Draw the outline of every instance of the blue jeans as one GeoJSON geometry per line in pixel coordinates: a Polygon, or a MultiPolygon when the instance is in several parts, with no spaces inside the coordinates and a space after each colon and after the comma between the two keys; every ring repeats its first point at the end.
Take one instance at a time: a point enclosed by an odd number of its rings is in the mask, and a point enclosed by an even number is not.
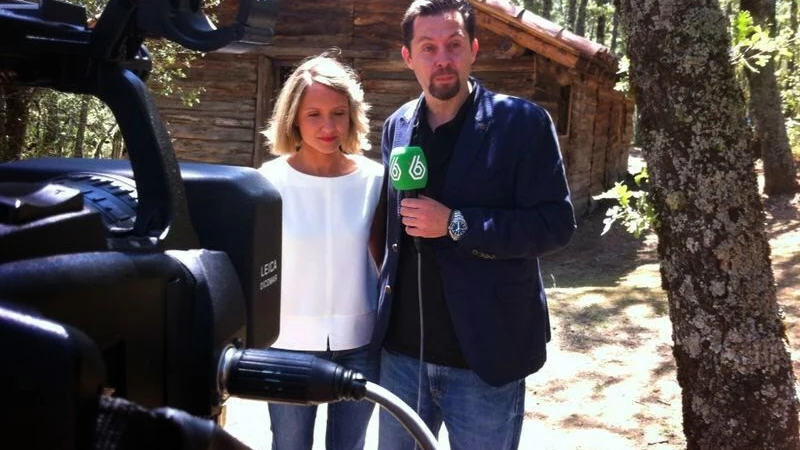
{"type": "MultiPolygon", "coordinates": [[[[451,450],[516,450],[519,443],[523,420],[525,383],[523,379],[497,387],[485,383],[472,370],[447,367],[423,362],[422,384],[419,415],[436,437],[443,422],[448,432],[451,450]]],[[[404,355],[384,350],[381,359],[381,385],[406,402],[412,409],[417,410],[419,370],[419,361],[404,355]]],[[[379,450],[415,450],[415,440],[393,416],[382,409],[379,418],[379,450]]]]}
{"type": "MultiPolygon", "coordinates": [[[[354,401],[345,400],[328,404],[326,435],[326,450],[362,450],[364,446],[367,426],[373,411],[375,404],[368,400],[354,401]]],[[[271,421],[271,430],[273,435],[272,450],[312,450],[314,427],[318,406],[302,406],[278,403],[269,403],[268,407],[271,421]]],[[[377,352],[366,347],[342,351],[301,352],[323,358],[359,372],[372,382],[376,382],[379,371],[379,356],[377,352]]]]}

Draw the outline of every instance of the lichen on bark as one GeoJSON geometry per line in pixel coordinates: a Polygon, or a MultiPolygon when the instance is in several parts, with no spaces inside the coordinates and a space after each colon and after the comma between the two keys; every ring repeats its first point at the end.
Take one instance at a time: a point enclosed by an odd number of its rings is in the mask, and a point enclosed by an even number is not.
{"type": "Polygon", "coordinates": [[[728,56],[729,41],[727,18],[715,2],[683,0],[617,1],[623,24],[627,32],[631,67],[631,85],[637,97],[643,151],[651,178],[652,196],[659,220],[657,227],[663,287],[667,291],[679,381],[683,391],[684,428],[689,449],[798,449],[797,400],[792,369],[776,297],[761,204],[752,159],[749,155],[743,101],[728,56]]]}

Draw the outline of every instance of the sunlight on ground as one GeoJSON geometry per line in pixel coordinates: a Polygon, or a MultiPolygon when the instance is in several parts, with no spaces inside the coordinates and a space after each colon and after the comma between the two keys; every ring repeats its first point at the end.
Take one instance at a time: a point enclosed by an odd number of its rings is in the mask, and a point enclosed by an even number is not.
{"type": "MultiPolygon", "coordinates": [[[[680,424],[680,392],[676,382],[671,352],[670,323],[666,316],[666,301],[658,286],[658,265],[646,263],[622,279],[616,287],[558,288],[549,290],[553,338],[548,347],[548,360],[544,368],[527,378],[526,413],[520,449],[555,450],[676,450],[683,446],[683,435],[672,424],[680,424]]],[[[226,430],[256,450],[269,449],[269,422],[266,405],[260,402],[232,399],[228,406],[226,430]]],[[[367,440],[367,450],[376,450],[377,420],[372,420],[367,440]]],[[[315,435],[315,450],[324,448],[324,428],[319,420],[315,435]]],[[[443,450],[448,450],[445,431],[440,437],[443,450]]]]}
{"type": "MultiPolygon", "coordinates": [[[[547,281],[553,340],[548,346],[548,361],[542,370],[528,377],[521,450],[682,450],[686,446],[681,427],[681,394],[676,378],[666,294],[660,289],[661,280],[658,265],[651,259],[614,275],[613,283],[581,287],[563,287],[555,283],[556,278],[549,272],[543,274],[547,281]]],[[[786,312],[786,321],[793,361],[797,369],[800,365],[800,332],[797,319],[800,314],[794,300],[800,298],[796,284],[800,276],[800,227],[796,220],[771,226],[772,261],[782,305],[786,312]]],[[[268,450],[270,444],[269,421],[265,403],[233,399],[229,402],[226,429],[255,450],[268,450]]],[[[376,450],[377,420],[372,420],[368,433],[366,450],[376,450]]],[[[324,425],[318,419],[314,450],[324,449],[324,425]]],[[[442,450],[449,450],[444,430],[440,437],[442,450]]],[[[655,245],[643,245],[652,251],[655,245]]]]}
{"type": "Polygon", "coordinates": [[[621,279],[621,284],[636,286],[642,288],[646,288],[659,289],[661,285],[661,281],[659,268],[659,264],[645,264],[638,267],[632,272],[621,279]]]}
{"type": "MultiPolygon", "coordinates": [[[[551,290],[550,294],[555,333],[549,349],[551,353],[544,369],[527,380],[531,403],[527,407],[531,419],[551,424],[546,434],[552,436],[553,443],[544,448],[556,450],[581,449],[591,450],[620,449],[676,449],[682,447],[682,434],[669,423],[678,423],[680,392],[676,383],[671,351],[670,324],[663,314],[664,308],[652,304],[666,301],[660,291],[652,292],[650,298],[642,298],[642,290],[652,286],[635,284],[639,278],[634,271],[619,287],[604,289],[590,288],[551,290]],[[621,286],[638,294],[637,299],[624,295],[627,290],[621,286]]],[[[642,266],[641,270],[650,271],[654,268],[642,266]]]]}

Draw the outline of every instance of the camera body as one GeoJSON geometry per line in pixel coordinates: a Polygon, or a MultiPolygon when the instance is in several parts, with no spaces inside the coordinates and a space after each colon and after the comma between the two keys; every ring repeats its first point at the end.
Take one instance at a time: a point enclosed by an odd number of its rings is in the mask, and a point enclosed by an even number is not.
{"type": "Polygon", "coordinates": [[[222,351],[229,345],[254,348],[269,346],[276,339],[279,327],[281,227],[281,203],[279,194],[258,172],[250,168],[189,163],[180,165],[190,216],[200,244],[197,249],[133,249],[126,234],[136,214],[137,192],[129,162],[116,160],[64,159],[33,159],[0,165],[0,200],[11,197],[3,192],[3,185],[22,183],[74,191],[84,198],[78,211],[65,211],[60,197],[48,204],[45,194],[37,193],[37,207],[45,211],[35,220],[13,223],[15,219],[0,217],[0,299],[26,305],[48,318],[67,323],[85,332],[101,348],[106,364],[106,389],[148,407],[167,405],[201,416],[216,416],[222,401],[216,388],[217,366],[222,351]],[[128,241],[124,250],[115,241],[128,241]]]}
{"type": "MultiPolygon", "coordinates": [[[[54,378],[74,372],[75,384],[91,390],[92,380],[103,379],[95,394],[112,393],[148,408],[168,406],[202,417],[216,417],[224,400],[218,374],[221,356],[230,347],[269,347],[279,332],[281,237],[281,201],[277,190],[253,168],[177,162],[169,136],[144,82],[152,68],[143,37],[167,38],[194,50],[240,49],[238,41],[262,42],[271,36],[276,9],[274,0],[242,1],[235,25],[213,28],[194,0],[163,0],[140,2],[110,0],[92,29],[88,27],[84,8],[55,0],[43,0],[38,4],[19,1],[0,5],[0,83],[51,88],[61,91],[94,95],[108,105],[117,120],[130,160],[62,159],[25,160],[0,165],[0,301],[28,314],[80,330],[98,347],[104,364],[101,372],[77,351],[60,374],[36,357],[5,361],[16,366],[0,378],[12,387],[23,380],[46,391],[54,378]]],[[[55,417],[44,403],[40,409],[19,404],[28,419],[44,431],[58,426],[35,418],[55,417]]],[[[11,333],[2,345],[16,348],[15,327],[0,314],[0,328],[11,333]]],[[[60,417],[79,413],[65,410],[60,417]]],[[[69,395],[53,389],[51,395],[69,395]]]]}

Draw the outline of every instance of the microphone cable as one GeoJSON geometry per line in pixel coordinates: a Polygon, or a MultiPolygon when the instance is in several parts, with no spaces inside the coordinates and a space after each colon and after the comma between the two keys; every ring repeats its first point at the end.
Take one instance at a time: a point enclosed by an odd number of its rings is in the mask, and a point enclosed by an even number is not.
{"type": "Polygon", "coordinates": [[[419,358],[417,402],[416,411],[417,415],[420,415],[421,407],[421,396],[424,361],[424,321],[423,317],[422,284],[422,249],[421,238],[417,237],[414,237],[414,241],[417,252],[417,290],[419,313],[419,324],[420,328],[419,337],[419,358]]]}
{"type": "MultiPolygon", "coordinates": [[[[422,384],[424,363],[424,329],[422,285],[423,284],[422,275],[422,238],[417,235],[412,237],[416,251],[417,265],[417,292],[419,315],[419,343],[418,376],[418,384],[416,408],[417,415],[420,415],[421,407],[422,384]]],[[[406,198],[417,198],[417,191],[410,191],[406,198]]]]}

